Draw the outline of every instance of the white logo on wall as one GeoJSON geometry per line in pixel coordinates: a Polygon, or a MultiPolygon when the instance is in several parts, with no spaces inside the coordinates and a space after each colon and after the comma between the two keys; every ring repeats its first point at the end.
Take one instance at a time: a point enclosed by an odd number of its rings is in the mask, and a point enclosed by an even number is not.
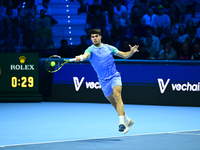
{"type": "MultiPolygon", "coordinates": [[[[171,84],[172,90],[175,91],[200,91],[200,82],[199,82],[196,84],[192,84],[189,82],[188,82],[184,84],[176,83],[178,84],[171,84]]],[[[166,79],[168,80],[164,83],[163,79],[159,78],[158,77],[158,81],[160,92],[163,94],[164,93],[169,83],[170,79],[166,79]]]]}
{"type": "MultiPolygon", "coordinates": [[[[83,83],[83,82],[85,78],[86,77],[82,77],[80,81],[78,78],[79,77],[73,77],[74,84],[76,92],[77,90],[78,92],[80,88],[83,83]]],[[[89,89],[101,89],[101,85],[100,87],[99,82],[85,82],[86,88],[89,89]]]]}

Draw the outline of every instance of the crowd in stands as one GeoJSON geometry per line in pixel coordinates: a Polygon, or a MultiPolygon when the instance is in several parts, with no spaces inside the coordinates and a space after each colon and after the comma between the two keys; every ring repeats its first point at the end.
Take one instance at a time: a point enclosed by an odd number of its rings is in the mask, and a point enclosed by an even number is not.
{"type": "MultiPolygon", "coordinates": [[[[80,37],[81,43],[72,48],[66,39],[61,40],[61,46],[58,50],[58,54],[64,57],[73,57],[82,53],[92,44],[90,37],[89,31],[94,28],[98,28],[102,30],[102,43],[112,45],[123,51],[130,51],[129,44],[133,45],[139,45],[139,52],[134,54],[130,59],[138,59],[187,60],[200,60],[200,21],[195,22],[191,19],[186,22],[185,20],[187,14],[191,14],[191,18],[195,18],[197,12],[198,12],[200,0],[135,0],[134,4],[130,10],[128,10],[128,4],[127,0],[79,0],[80,4],[80,8],[77,10],[78,14],[85,13],[87,14],[85,29],[85,34],[80,37]],[[108,30],[108,23],[112,27],[108,30]]],[[[51,15],[51,9],[48,5],[50,0],[0,0],[0,52],[15,52],[16,45],[23,45],[27,49],[50,49],[54,48],[53,36],[51,27],[58,23],[51,15]]]]}
{"type": "Polygon", "coordinates": [[[46,49],[54,47],[54,43],[52,39],[52,33],[51,26],[57,23],[53,17],[51,17],[51,10],[48,4],[50,0],[0,0],[0,12],[1,10],[0,17],[0,52],[16,52],[16,48],[18,45],[22,45],[27,49],[46,49]]]}
{"type": "MultiPolygon", "coordinates": [[[[139,52],[135,54],[130,58],[134,59],[143,59],[182,60],[188,60],[195,59],[200,60],[200,22],[195,22],[191,19],[184,23],[186,18],[186,14],[191,14],[191,18],[195,18],[196,13],[199,8],[198,8],[200,1],[196,0],[135,0],[130,12],[128,11],[127,2],[126,0],[94,0],[93,4],[89,5],[84,0],[80,2],[80,7],[77,14],[83,13],[83,12],[87,13],[86,27],[85,29],[87,34],[92,28],[98,28],[102,30],[102,43],[106,44],[110,44],[114,46],[123,51],[129,51],[130,49],[128,45],[139,45],[139,52]],[[107,23],[111,23],[111,29],[107,31],[107,23]],[[108,20],[106,23],[106,16],[108,16],[108,20]]],[[[89,46],[92,43],[88,43],[89,46]]],[[[89,39],[89,36],[86,37],[89,39]]]]}

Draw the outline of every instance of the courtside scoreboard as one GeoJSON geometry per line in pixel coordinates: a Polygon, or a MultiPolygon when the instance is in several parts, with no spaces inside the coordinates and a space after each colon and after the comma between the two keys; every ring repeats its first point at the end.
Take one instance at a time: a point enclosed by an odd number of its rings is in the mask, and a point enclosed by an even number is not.
{"type": "Polygon", "coordinates": [[[38,53],[1,53],[0,56],[0,101],[5,101],[3,102],[10,101],[39,101],[41,100],[41,96],[39,93],[39,62],[38,53]]]}

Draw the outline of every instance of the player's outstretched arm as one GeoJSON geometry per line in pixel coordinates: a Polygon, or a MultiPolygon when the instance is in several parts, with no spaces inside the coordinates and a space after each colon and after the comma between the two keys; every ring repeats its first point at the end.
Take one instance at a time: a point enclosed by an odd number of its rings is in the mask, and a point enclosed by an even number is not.
{"type": "Polygon", "coordinates": [[[118,51],[118,54],[117,52],[116,56],[126,59],[130,58],[134,53],[140,51],[138,49],[139,45],[136,45],[132,47],[133,46],[129,45],[130,47],[130,51],[126,52],[118,51]]]}
{"type": "Polygon", "coordinates": [[[78,62],[83,61],[90,57],[90,53],[88,52],[85,53],[75,57],[75,62],[78,62]]]}

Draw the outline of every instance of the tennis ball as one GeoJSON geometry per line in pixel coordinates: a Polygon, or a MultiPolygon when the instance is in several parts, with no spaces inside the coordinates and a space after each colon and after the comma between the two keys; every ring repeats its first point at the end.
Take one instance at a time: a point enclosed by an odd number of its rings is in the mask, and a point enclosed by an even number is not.
{"type": "Polygon", "coordinates": [[[53,67],[54,67],[56,63],[53,61],[49,64],[53,67]]]}

